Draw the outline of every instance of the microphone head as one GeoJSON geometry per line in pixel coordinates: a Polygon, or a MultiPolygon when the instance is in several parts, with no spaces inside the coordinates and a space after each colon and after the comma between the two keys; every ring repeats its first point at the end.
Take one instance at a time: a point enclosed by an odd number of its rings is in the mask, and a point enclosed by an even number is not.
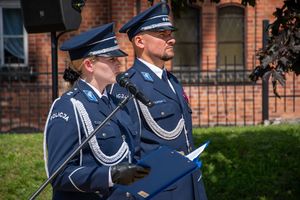
{"type": "Polygon", "coordinates": [[[126,86],[128,82],[129,77],[128,79],[128,73],[122,72],[124,73],[121,73],[116,76],[116,80],[118,84],[122,87],[126,87],[126,86]]]}
{"type": "Polygon", "coordinates": [[[131,83],[129,78],[129,74],[125,72],[126,73],[121,73],[116,76],[116,80],[118,84],[122,87],[126,88],[136,99],[140,101],[145,105],[149,107],[151,107],[155,104],[153,102],[148,99],[148,98],[144,96],[142,92],[140,92],[136,86],[132,83],[131,83]]]}

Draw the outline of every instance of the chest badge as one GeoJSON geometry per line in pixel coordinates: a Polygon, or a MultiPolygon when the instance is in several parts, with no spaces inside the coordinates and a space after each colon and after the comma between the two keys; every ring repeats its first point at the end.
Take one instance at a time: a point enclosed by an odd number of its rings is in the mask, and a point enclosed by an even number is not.
{"type": "Polygon", "coordinates": [[[142,76],[143,76],[144,80],[152,82],[154,82],[154,81],[151,75],[147,72],[141,72],[142,76]]]}
{"type": "Polygon", "coordinates": [[[88,99],[91,101],[95,102],[99,102],[98,101],[96,97],[92,91],[88,90],[83,90],[83,91],[88,99]]]}

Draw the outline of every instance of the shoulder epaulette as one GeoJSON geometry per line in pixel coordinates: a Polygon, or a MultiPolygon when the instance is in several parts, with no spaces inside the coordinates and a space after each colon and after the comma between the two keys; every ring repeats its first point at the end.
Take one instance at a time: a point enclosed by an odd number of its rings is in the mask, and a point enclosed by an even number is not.
{"type": "Polygon", "coordinates": [[[125,73],[127,73],[128,78],[131,78],[136,72],[136,70],[135,69],[131,67],[131,68],[126,71],[125,73]]]}
{"type": "Polygon", "coordinates": [[[61,97],[62,98],[71,98],[75,96],[78,92],[79,91],[77,87],[75,87],[71,89],[64,93],[61,97]]]}

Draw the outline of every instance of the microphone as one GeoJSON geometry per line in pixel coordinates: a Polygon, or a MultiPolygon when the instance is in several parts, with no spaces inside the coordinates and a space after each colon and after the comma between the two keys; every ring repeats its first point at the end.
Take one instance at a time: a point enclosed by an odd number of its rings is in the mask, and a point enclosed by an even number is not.
{"type": "Polygon", "coordinates": [[[145,105],[148,107],[152,107],[154,105],[152,101],[147,98],[143,93],[139,91],[135,84],[132,83],[128,77],[128,74],[126,73],[121,73],[117,75],[116,78],[117,83],[122,87],[126,88],[136,99],[140,101],[145,105]]]}

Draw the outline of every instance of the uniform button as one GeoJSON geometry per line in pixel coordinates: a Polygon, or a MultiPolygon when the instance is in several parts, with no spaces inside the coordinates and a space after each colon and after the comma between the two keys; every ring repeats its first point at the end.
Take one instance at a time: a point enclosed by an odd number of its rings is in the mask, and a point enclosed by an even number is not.
{"type": "Polygon", "coordinates": [[[102,136],[105,137],[108,135],[106,133],[102,133],[102,136]]]}
{"type": "Polygon", "coordinates": [[[164,116],[165,114],[165,112],[161,112],[161,115],[164,116]]]}

